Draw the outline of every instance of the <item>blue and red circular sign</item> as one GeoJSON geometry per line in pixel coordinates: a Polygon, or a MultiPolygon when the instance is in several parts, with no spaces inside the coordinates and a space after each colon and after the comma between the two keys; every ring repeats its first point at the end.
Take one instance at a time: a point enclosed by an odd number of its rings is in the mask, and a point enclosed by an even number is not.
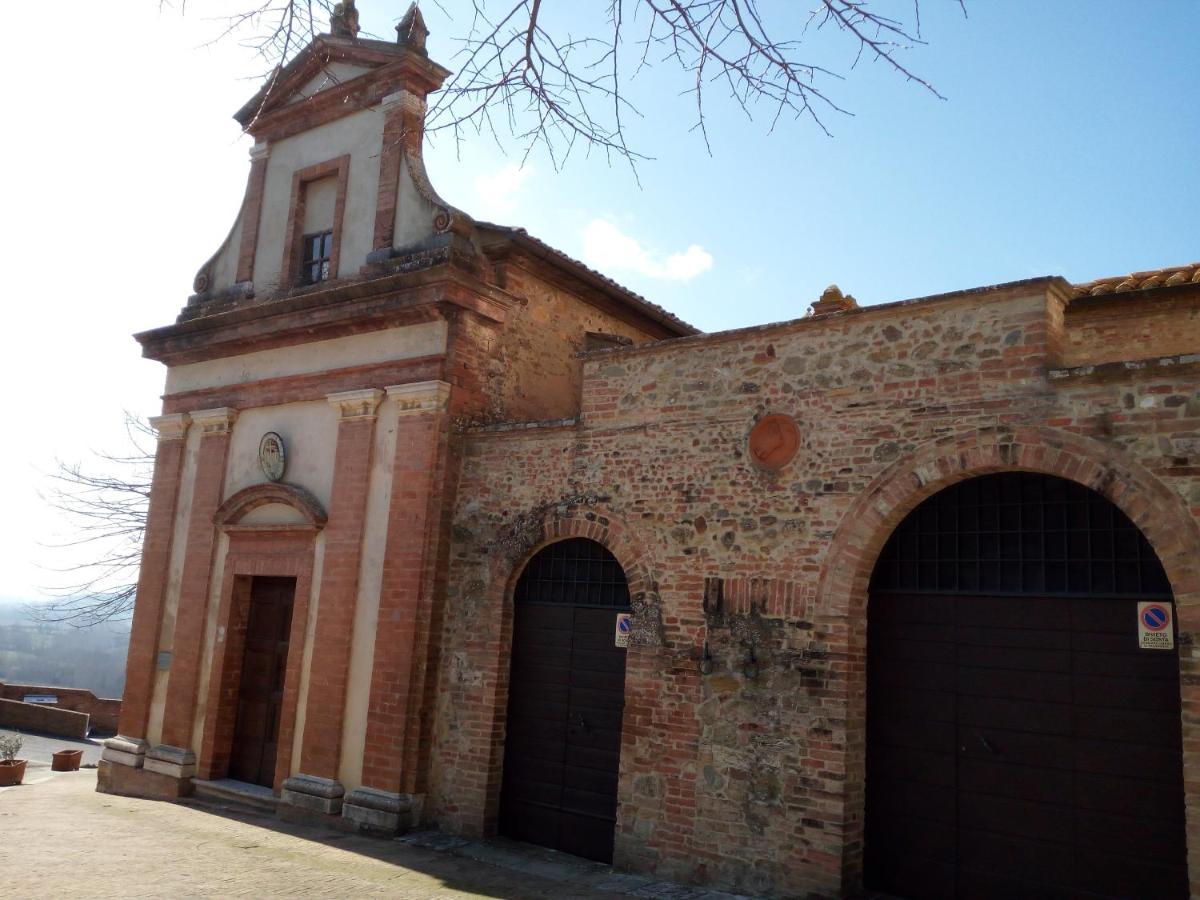
{"type": "Polygon", "coordinates": [[[1140,614],[1141,623],[1143,627],[1152,632],[1161,632],[1170,626],[1170,611],[1162,604],[1151,604],[1144,607],[1140,614]]]}

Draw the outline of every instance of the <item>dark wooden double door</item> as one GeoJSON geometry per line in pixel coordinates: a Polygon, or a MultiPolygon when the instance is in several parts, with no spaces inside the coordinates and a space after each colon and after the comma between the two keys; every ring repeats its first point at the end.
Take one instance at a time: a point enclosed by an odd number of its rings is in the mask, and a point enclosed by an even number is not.
{"type": "Polygon", "coordinates": [[[278,747],[278,738],[290,636],[292,612],[296,582],[294,578],[276,577],[254,577],[251,583],[234,734],[229,770],[229,778],[259,785],[273,786],[278,747]]]}
{"type": "Polygon", "coordinates": [[[868,637],[868,721],[865,880],[868,888],[913,898],[1187,897],[1185,843],[1178,652],[1137,648],[1137,599],[1171,599],[1165,576],[1139,532],[1103,499],[1055,484],[1048,497],[1044,476],[1022,475],[994,496],[946,497],[932,515],[919,509],[884,552],[870,598],[868,637]],[[1068,509],[1046,514],[1048,499],[1068,509]]]}
{"type": "Polygon", "coordinates": [[[616,819],[617,791],[625,676],[625,648],[615,646],[616,616],[629,610],[628,588],[621,567],[601,545],[580,538],[553,544],[529,562],[516,588],[508,712],[499,828],[502,834],[593,860],[611,863],[616,819]]]}

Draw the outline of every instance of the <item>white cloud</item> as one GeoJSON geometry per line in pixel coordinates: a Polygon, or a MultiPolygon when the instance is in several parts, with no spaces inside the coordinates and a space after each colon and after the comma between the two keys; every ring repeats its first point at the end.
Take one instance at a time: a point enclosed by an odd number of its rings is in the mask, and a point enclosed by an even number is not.
{"type": "Polygon", "coordinates": [[[631,270],[652,278],[681,281],[687,281],[711,269],[714,261],[712,255],[697,244],[690,245],[683,251],[667,255],[646,249],[635,239],[625,234],[612,222],[596,218],[585,227],[583,235],[585,260],[602,271],[631,270]]]}
{"type": "Polygon", "coordinates": [[[515,163],[509,163],[494,172],[482,174],[476,177],[474,183],[476,199],[472,212],[483,218],[497,219],[513,213],[519,205],[517,194],[535,171],[531,164],[520,166],[515,163]]]}

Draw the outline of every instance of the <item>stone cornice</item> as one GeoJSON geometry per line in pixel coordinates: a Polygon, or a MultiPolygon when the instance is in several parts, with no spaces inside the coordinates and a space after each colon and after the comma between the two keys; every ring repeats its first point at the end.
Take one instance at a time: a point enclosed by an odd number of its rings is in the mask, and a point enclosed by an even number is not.
{"type": "Polygon", "coordinates": [[[437,412],[446,408],[450,393],[450,385],[442,381],[425,381],[386,387],[387,397],[396,401],[399,415],[414,415],[430,412],[437,412]]]}
{"type": "Polygon", "coordinates": [[[229,434],[237,415],[237,410],[226,407],[192,411],[190,415],[191,421],[201,429],[202,436],[229,434]]]}
{"type": "Polygon", "coordinates": [[[187,413],[174,413],[149,418],[149,426],[154,430],[158,441],[163,442],[183,439],[192,420],[187,413]]]}
{"type": "Polygon", "coordinates": [[[249,149],[249,157],[252,162],[266,159],[269,155],[270,151],[270,144],[266,141],[259,141],[249,149]]]}
{"type": "Polygon", "coordinates": [[[333,393],[326,396],[327,401],[339,411],[339,418],[343,420],[375,418],[378,413],[378,408],[384,396],[384,391],[372,388],[333,393]]]}

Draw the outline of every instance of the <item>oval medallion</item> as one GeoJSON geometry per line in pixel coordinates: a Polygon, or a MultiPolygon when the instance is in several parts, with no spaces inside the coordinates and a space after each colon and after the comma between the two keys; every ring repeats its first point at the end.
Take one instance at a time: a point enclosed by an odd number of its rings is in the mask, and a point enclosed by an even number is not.
{"type": "Polygon", "coordinates": [[[261,439],[259,447],[259,460],[263,473],[270,482],[277,482],[281,480],[285,471],[286,463],[285,451],[283,439],[277,432],[267,432],[261,439]]]}

